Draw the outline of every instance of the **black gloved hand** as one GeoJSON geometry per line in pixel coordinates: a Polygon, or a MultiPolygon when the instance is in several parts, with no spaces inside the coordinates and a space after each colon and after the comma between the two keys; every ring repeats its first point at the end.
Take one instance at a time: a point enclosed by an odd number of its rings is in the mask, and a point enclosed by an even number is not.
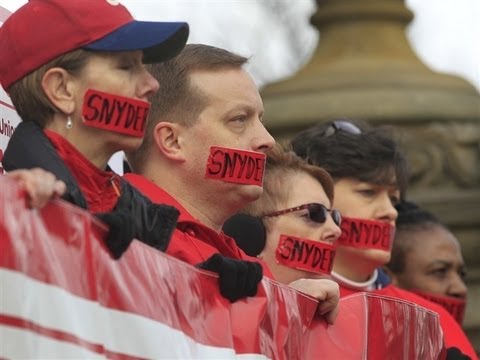
{"type": "Polygon", "coordinates": [[[204,262],[196,265],[200,268],[218,273],[219,277],[219,283],[220,293],[231,302],[249,296],[255,296],[257,292],[257,287],[263,276],[263,269],[260,263],[233,259],[225,257],[220,254],[215,254],[204,262]]]}
{"type": "Polygon", "coordinates": [[[144,220],[138,227],[142,231],[136,235],[138,239],[163,252],[165,252],[170,242],[174,230],[176,226],[179,213],[177,209],[171,206],[160,204],[149,203],[143,216],[144,220]]]}
{"type": "Polygon", "coordinates": [[[132,216],[125,211],[120,210],[107,213],[98,213],[94,215],[108,225],[109,231],[105,241],[106,245],[114,259],[119,259],[126,250],[135,237],[135,222],[132,216]]]}
{"type": "Polygon", "coordinates": [[[448,347],[447,350],[446,360],[470,360],[472,359],[468,356],[462,353],[458,348],[454,347],[448,347]]]}

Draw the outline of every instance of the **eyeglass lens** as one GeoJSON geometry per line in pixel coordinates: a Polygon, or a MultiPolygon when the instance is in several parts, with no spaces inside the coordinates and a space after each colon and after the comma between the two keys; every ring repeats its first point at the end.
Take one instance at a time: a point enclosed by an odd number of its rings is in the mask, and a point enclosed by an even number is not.
{"type": "MultiPolygon", "coordinates": [[[[320,204],[310,204],[308,208],[309,214],[310,219],[318,223],[325,223],[328,215],[329,210],[325,207],[320,204]]],[[[338,210],[334,209],[331,210],[331,215],[334,222],[337,226],[340,226],[341,220],[341,216],[338,210]]]]}

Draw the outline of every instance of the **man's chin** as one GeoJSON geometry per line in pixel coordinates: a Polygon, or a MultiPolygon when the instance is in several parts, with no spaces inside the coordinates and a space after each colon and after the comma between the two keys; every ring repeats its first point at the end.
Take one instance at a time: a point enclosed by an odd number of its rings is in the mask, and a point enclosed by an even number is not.
{"type": "Polygon", "coordinates": [[[243,185],[242,188],[242,195],[244,195],[245,200],[249,202],[252,202],[258,199],[259,199],[263,192],[263,187],[255,185],[243,185]]]}
{"type": "Polygon", "coordinates": [[[383,266],[389,262],[391,257],[391,253],[388,251],[377,249],[365,249],[363,253],[363,257],[369,260],[373,263],[375,263],[379,266],[383,266]]]}

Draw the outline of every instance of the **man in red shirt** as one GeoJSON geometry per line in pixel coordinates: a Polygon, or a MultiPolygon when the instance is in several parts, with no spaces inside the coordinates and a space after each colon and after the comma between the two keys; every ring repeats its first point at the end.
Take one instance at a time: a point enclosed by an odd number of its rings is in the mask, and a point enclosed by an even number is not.
{"type": "MultiPolygon", "coordinates": [[[[223,50],[200,45],[189,45],[180,55],[162,66],[149,68],[162,85],[152,102],[145,138],[140,148],[133,153],[126,154],[134,174],[126,174],[125,178],[155,202],[173,205],[181,212],[175,234],[166,252],[193,265],[204,261],[217,252],[235,259],[258,261],[246,255],[238,248],[233,240],[222,234],[221,227],[227,215],[237,211],[249,202],[259,197],[262,192],[262,185],[253,182],[249,184],[244,173],[238,177],[245,182],[222,181],[207,175],[206,167],[212,155],[212,145],[225,150],[246,150],[245,159],[249,160],[258,153],[263,156],[274,145],[274,140],[262,124],[263,104],[255,84],[242,66],[246,59],[223,50]]],[[[227,167],[226,160],[219,158],[220,166],[227,167]]],[[[238,158],[245,154],[238,152],[238,158]]],[[[269,274],[268,268],[263,268],[269,274]]]]}
{"type": "MultiPolygon", "coordinates": [[[[256,258],[250,257],[238,248],[234,240],[223,233],[221,229],[225,220],[261,195],[266,153],[276,142],[263,125],[263,103],[255,83],[243,66],[247,62],[246,58],[212,46],[190,44],[176,58],[149,69],[160,84],[160,90],[152,102],[145,138],[139,149],[126,155],[135,174],[126,174],[125,178],[153,201],[175,206],[180,212],[177,226],[166,253],[193,265],[205,261],[215,254],[220,254],[228,258],[260,263],[266,276],[272,277],[270,270],[263,262],[256,258]]],[[[336,298],[338,287],[333,281],[321,279],[322,281],[292,284],[320,300],[336,298]]],[[[337,307],[335,302],[331,310],[337,307]]]]}

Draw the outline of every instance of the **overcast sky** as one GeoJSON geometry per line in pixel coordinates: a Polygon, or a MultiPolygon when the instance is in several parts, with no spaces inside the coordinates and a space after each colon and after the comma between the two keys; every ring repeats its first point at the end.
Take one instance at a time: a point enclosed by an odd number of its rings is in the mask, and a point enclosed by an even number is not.
{"type": "MultiPolygon", "coordinates": [[[[309,19],[316,6],[314,0],[194,0],[172,1],[138,0],[122,0],[137,18],[153,20],[185,20],[189,22],[192,30],[189,42],[206,43],[223,47],[252,57],[251,70],[259,85],[277,80],[294,72],[310,58],[319,40],[319,34],[309,23],[309,19]],[[294,52],[289,46],[286,33],[289,21],[297,23],[301,33],[303,47],[294,52]],[[272,16],[268,3],[275,3],[279,8],[288,7],[287,19],[279,19],[272,16]]],[[[406,4],[415,14],[414,20],[407,29],[407,35],[415,52],[424,62],[434,70],[461,75],[475,85],[480,92],[480,0],[407,0],[406,4]]]]}
{"type": "MultiPolygon", "coordinates": [[[[145,20],[188,21],[191,27],[190,43],[205,43],[222,47],[252,57],[250,70],[260,86],[291,75],[310,58],[320,37],[316,30],[309,23],[309,19],[315,8],[315,2],[310,0],[126,0],[121,0],[137,19],[145,20]],[[302,44],[294,49],[286,34],[292,21],[295,25],[302,44]],[[285,10],[288,6],[288,11],[284,12],[282,18],[272,16],[273,9],[285,10]]],[[[415,52],[424,62],[434,70],[456,74],[465,78],[480,91],[480,0],[407,0],[406,4],[415,14],[414,20],[407,29],[407,35],[415,52]]],[[[26,0],[0,0],[0,5],[12,11],[24,4],[26,0]]]]}

